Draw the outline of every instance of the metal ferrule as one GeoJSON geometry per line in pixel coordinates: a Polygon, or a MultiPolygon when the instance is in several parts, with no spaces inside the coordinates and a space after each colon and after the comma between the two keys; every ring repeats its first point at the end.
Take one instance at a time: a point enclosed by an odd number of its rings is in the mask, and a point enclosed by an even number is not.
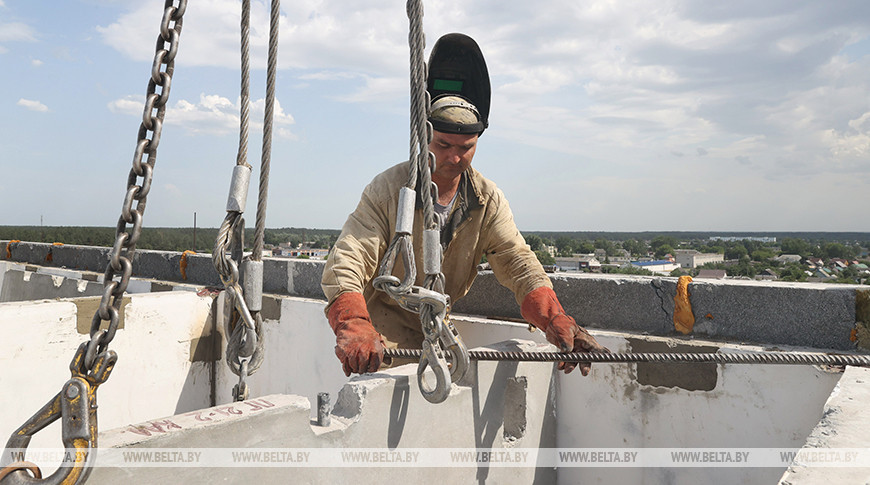
{"type": "Polygon", "coordinates": [[[248,192],[249,183],[252,170],[250,166],[236,165],[233,172],[230,189],[226,209],[229,212],[238,212],[243,213],[245,210],[248,192]]]}
{"type": "Polygon", "coordinates": [[[440,237],[440,229],[425,229],[423,236],[423,254],[424,258],[423,263],[424,274],[429,275],[437,275],[441,273],[441,265],[442,259],[440,237]]]}
{"type": "Polygon", "coordinates": [[[245,260],[243,263],[243,293],[248,309],[253,312],[262,310],[263,283],[264,261],[245,260]]]}
{"type": "Polygon", "coordinates": [[[416,198],[416,191],[407,187],[402,187],[399,194],[398,211],[396,221],[396,234],[413,234],[414,213],[416,198]]]}

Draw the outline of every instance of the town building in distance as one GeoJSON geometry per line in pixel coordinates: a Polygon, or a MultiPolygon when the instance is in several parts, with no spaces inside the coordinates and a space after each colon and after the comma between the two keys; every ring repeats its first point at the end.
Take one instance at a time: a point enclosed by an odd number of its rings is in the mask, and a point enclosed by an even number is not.
{"type": "Polygon", "coordinates": [[[683,268],[696,268],[708,263],[724,262],[725,260],[723,254],[715,253],[702,253],[696,250],[681,250],[677,249],[674,254],[676,262],[683,268]]]}

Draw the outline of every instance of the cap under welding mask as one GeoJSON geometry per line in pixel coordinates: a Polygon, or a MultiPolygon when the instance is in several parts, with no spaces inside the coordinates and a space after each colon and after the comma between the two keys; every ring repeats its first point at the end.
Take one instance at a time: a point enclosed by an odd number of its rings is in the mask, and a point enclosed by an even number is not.
{"type": "Polygon", "coordinates": [[[430,54],[428,65],[427,89],[432,99],[429,120],[435,130],[446,133],[457,134],[482,134],[487,127],[490,108],[491,88],[489,75],[483,55],[477,43],[469,36],[458,33],[451,33],[443,36],[436,42],[430,54]]]}

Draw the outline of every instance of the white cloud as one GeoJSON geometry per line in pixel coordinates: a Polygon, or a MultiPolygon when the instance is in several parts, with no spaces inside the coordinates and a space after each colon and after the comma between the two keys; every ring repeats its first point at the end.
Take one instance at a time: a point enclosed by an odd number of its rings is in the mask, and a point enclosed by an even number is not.
{"type": "MultiPolygon", "coordinates": [[[[427,0],[424,24],[429,48],[445,32],[468,32],[484,50],[494,87],[490,129],[479,153],[485,153],[501,144],[560,160],[550,168],[574,188],[572,176],[626,189],[585,192],[579,200],[552,201],[568,208],[589,203],[593,193],[610,219],[624,206],[627,215],[640,196],[652,198],[675,177],[680,187],[704,185],[706,201],[697,206],[713,213],[733,202],[736,225],[745,207],[733,201],[733,189],[746,186],[740,180],[751,180],[758,192],[792,199],[798,187],[813,190],[812,179],[836,185],[839,180],[853,180],[841,193],[853,206],[870,203],[859,182],[870,182],[870,36],[870,1],[819,2],[815,0],[660,0],[544,0],[540,2],[427,0]]],[[[305,86],[305,94],[356,104],[389,102],[391,107],[406,103],[408,92],[408,22],[403,5],[392,1],[299,0],[283,7],[279,62],[283,88],[305,86]]],[[[199,8],[187,11],[178,64],[238,69],[238,2],[234,0],[203,0],[199,8]]],[[[162,2],[131,3],[129,13],[100,29],[103,41],[128,57],[150,63],[162,2]]],[[[166,123],[182,123],[192,132],[229,134],[238,130],[238,103],[220,96],[175,103],[166,123]]],[[[268,17],[267,0],[253,1],[252,54],[257,71],[265,68],[268,17]]],[[[822,212],[821,198],[812,196],[794,203],[810,213],[822,212]]],[[[528,188],[532,202],[554,194],[528,188]]],[[[798,216],[783,224],[805,227],[798,216]]],[[[140,116],[141,101],[129,113],[140,116]]],[[[545,220],[541,213],[530,220],[545,220]]]]}
{"type": "MultiPolygon", "coordinates": [[[[199,100],[195,102],[184,100],[177,101],[167,109],[164,120],[165,124],[182,126],[189,134],[226,136],[238,132],[240,120],[240,101],[234,103],[227,98],[217,95],[201,94],[199,100]]],[[[108,106],[111,112],[141,117],[144,105],[144,96],[136,95],[114,100],[108,106]]],[[[291,139],[295,136],[287,127],[294,124],[293,117],[281,108],[280,102],[276,98],[273,114],[273,133],[279,137],[291,139]]],[[[251,100],[250,111],[250,128],[262,132],[265,109],[265,99],[251,100]]]]}
{"type": "Polygon", "coordinates": [[[18,100],[17,105],[24,107],[32,111],[41,112],[48,112],[49,108],[41,102],[34,100],[30,100],[22,98],[18,100]]]}
{"type": "Polygon", "coordinates": [[[31,27],[26,24],[18,22],[11,22],[9,23],[0,23],[0,42],[32,42],[36,41],[36,35],[31,27]]]}
{"type": "Polygon", "coordinates": [[[38,59],[34,59],[32,60],[31,61],[31,65],[34,67],[40,67],[45,64],[44,63],[44,62],[38,59]]]}
{"type": "MultiPolygon", "coordinates": [[[[279,65],[284,68],[330,69],[340,65],[343,70],[353,69],[365,72],[400,68],[403,63],[398,59],[406,57],[407,21],[403,7],[386,0],[367,1],[361,8],[338,1],[307,0],[282,5],[280,38],[279,65]]],[[[188,9],[185,15],[179,55],[187,65],[219,66],[237,68],[239,64],[239,25],[240,3],[233,0],[205,0],[195,9],[188,9]]],[[[162,1],[141,2],[110,25],[97,27],[107,44],[135,60],[145,61],[153,58],[154,41],[162,12],[162,1]]],[[[269,32],[269,9],[267,0],[254,0],[252,4],[250,44],[253,68],[265,69],[269,32]]]]}

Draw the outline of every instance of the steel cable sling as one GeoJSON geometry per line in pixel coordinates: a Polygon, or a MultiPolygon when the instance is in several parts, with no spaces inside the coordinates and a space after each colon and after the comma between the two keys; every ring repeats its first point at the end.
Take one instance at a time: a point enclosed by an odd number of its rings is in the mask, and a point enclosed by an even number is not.
{"type": "Polygon", "coordinates": [[[147,197],[152,185],[152,179],[171,83],[187,1],[165,0],[141,123],[120,217],[117,225],[116,238],[104,276],[104,292],[98,309],[93,316],[90,329],[90,340],[79,346],[70,364],[71,377],[56,396],[13,433],[0,460],[0,480],[4,485],[44,483],[49,484],[83,483],[89,475],[96,457],[98,431],[96,392],[98,387],[108,379],[117,360],[117,354],[107,348],[115,335],[119,325],[122,300],[132,274],[134,252],[141,232],[147,197]],[[37,465],[27,462],[8,463],[12,455],[11,450],[26,451],[33,435],[59,419],[61,423],[62,442],[67,451],[61,466],[44,480],[37,465]],[[104,320],[108,322],[107,329],[102,329],[104,320]]]}
{"type": "Polygon", "coordinates": [[[433,195],[437,198],[437,187],[430,177],[436,161],[428,147],[433,135],[431,124],[427,121],[431,99],[426,89],[426,66],[423,55],[425,40],[422,27],[423,6],[421,0],[408,0],[406,7],[409,23],[411,117],[410,138],[409,173],[407,182],[400,190],[397,211],[395,235],[383,258],[377,276],[372,283],[376,289],[386,292],[405,310],[419,314],[424,338],[417,374],[420,391],[426,400],[433,403],[443,402],[449,395],[452,381],[460,380],[469,367],[467,349],[447,316],[450,298],[444,293],[444,276],[441,270],[442,257],[440,239],[440,228],[435,218],[433,195]],[[423,267],[425,278],[423,286],[413,286],[417,275],[412,243],[413,227],[417,187],[419,189],[423,210],[423,267]],[[395,262],[401,256],[405,275],[401,279],[392,275],[395,262]],[[424,370],[431,366],[436,378],[435,386],[430,385],[424,377],[424,370]]]}
{"type": "MultiPolygon", "coordinates": [[[[771,364],[794,365],[843,365],[866,366],[870,365],[870,355],[856,355],[813,353],[781,352],[737,353],[589,353],[579,352],[566,353],[552,352],[514,352],[479,350],[468,350],[469,360],[488,361],[545,362],[635,363],[704,363],[727,364],[771,364]]],[[[424,351],[417,349],[385,349],[385,355],[394,358],[419,359],[424,351]]]]}
{"type": "Polygon", "coordinates": [[[267,84],[255,235],[251,256],[243,259],[244,243],[244,214],[252,168],[247,160],[250,102],[249,90],[250,62],[249,36],[250,30],[250,0],[243,0],[241,22],[241,52],[240,127],[239,148],[235,167],[233,172],[226,210],[227,214],[219,230],[212,256],[213,263],[223,282],[229,298],[239,317],[235,318],[225,318],[225,333],[227,337],[226,361],[232,372],[239,376],[239,381],[232,391],[235,402],[247,399],[248,393],[246,378],[258,370],[263,361],[262,316],[263,272],[262,251],[264,243],[265,223],[271,155],[271,142],[274,113],[280,0],[272,0],[271,4],[267,75],[267,84]],[[239,266],[242,265],[243,287],[240,283],[239,266]],[[226,254],[231,250],[232,257],[226,254]]]}

